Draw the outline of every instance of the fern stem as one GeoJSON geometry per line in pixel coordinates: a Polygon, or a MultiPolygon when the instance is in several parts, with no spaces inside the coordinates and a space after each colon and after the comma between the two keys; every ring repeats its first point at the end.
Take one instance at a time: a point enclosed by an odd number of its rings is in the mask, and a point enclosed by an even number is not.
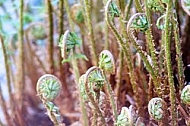
{"type": "Polygon", "coordinates": [[[125,20],[128,20],[130,12],[131,7],[133,2],[133,0],[129,0],[129,4],[128,2],[126,13],[125,16],[125,20]]]}
{"type": "Polygon", "coordinates": [[[98,105],[95,101],[91,93],[90,94],[90,89],[88,85],[88,77],[92,71],[93,71],[100,68],[97,67],[95,66],[93,67],[92,67],[89,69],[87,71],[85,75],[86,76],[85,80],[84,84],[85,82],[85,90],[90,102],[91,102],[94,108],[94,112],[95,110],[96,112],[101,119],[102,126],[106,126],[106,122],[104,117],[103,116],[101,111],[100,110],[98,105]]]}
{"type": "MultiPolygon", "coordinates": [[[[108,25],[117,39],[118,41],[118,43],[123,51],[126,57],[127,65],[128,63],[129,74],[130,80],[134,94],[136,95],[137,93],[137,85],[136,81],[135,74],[133,67],[133,66],[132,62],[133,63],[131,59],[132,59],[131,57],[130,50],[130,46],[128,42],[124,43],[123,39],[119,34],[114,25],[111,23],[108,12],[109,12],[109,5],[111,4],[112,0],[109,0],[106,5],[105,10],[105,15],[106,21],[108,25]]],[[[137,107],[139,102],[138,100],[138,97],[135,96],[135,98],[137,101],[137,107]]]]}
{"type": "Polygon", "coordinates": [[[125,0],[118,0],[118,4],[120,9],[122,13],[124,13],[125,7],[125,0]]]}
{"type": "Polygon", "coordinates": [[[107,79],[106,75],[105,74],[103,70],[102,72],[105,79],[106,84],[106,88],[108,95],[111,105],[113,111],[114,119],[115,123],[117,121],[118,113],[117,115],[117,110],[114,100],[115,102],[113,95],[112,96],[113,92],[111,88],[111,86],[108,80],[107,79]]]}
{"type": "Polygon", "coordinates": [[[171,60],[170,53],[171,55],[170,47],[170,43],[171,39],[170,41],[171,33],[171,27],[170,25],[172,12],[173,10],[173,6],[172,8],[173,1],[171,0],[169,0],[167,4],[166,16],[165,21],[165,54],[167,70],[168,75],[168,79],[170,90],[170,95],[169,93],[171,105],[170,112],[171,110],[171,118],[172,120],[171,125],[176,126],[177,124],[177,115],[176,108],[175,91],[173,76],[173,73],[171,64],[171,60]]]}
{"type": "MultiPolygon", "coordinates": [[[[79,85],[79,79],[80,75],[77,62],[76,58],[73,56],[77,54],[76,53],[76,52],[73,51],[73,55],[72,61],[71,61],[75,76],[75,83],[76,81],[78,91],[80,92],[80,89],[78,83],[79,85]]],[[[88,126],[88,120],[87,113],[84,101],[82,97],[81,93],[79,93],[79,99],[81,110],[83,122],[83,126],[88,126]]]]}
{"type": "Polygon", "coordinates": [[[109,33],[108,26],[106,22],[106,20],[104,25],[105,31],[105,41],[104,50],[108,50],[109,48],[109,33]]]}
{"type": "Polygon", "coordinates": [[[135,0],[135,4],[136,8],[139,13],[143,13],[143,11],[140,3],[139,0],[135,0]]]}
{"type": "Polygon", "coordinates": [[[46,0],[46,4],[48,17],[48,45],[47,43],[48,56],[49,70],[48,69],[49,73],[53,73],[54,68],[53,59],[53,49],[54,45],[53,42],[54,44],[53,39],[53,17],[52,13],[53,11],[51,3],[51,0],[46,0]]]}
{"type": "MultiPolygon", "coordinates": [[[[61,59],[62,59],[61,54],[61,50],[59,50],[58,55],[59,68],[60,74],[60,79],[63,83],[63,86],[65,90],[65,94],[68,95],[69,95],[68,87],[66,82],[66,78],[65,71],[66,73],[65,64],[62,64],[61,59]]],[[[60,0],[59,3],[59,38],[61,38],[61,35],[64,34],[64,0],[60,0]]],[[[59,41],[58,42],[59,44],[59,41]]]]}
{"type": "Polygon", "coordinates": [[[70,8],[69,5],[68,0],[64,0],[64,4],[66,11],[69,24],[69,25],[71,29],[71,31],[74,31],[74,24],[71,18],[70,8]]]}
{"type": "Polygon", "coordinates": [[[17,94],[19,94],[18,103],[21,105],[18,107],[22,108],[23,104],[23,98],[24,94],[23,96],[24,82],[24,48],[23,41],[24,43],[23,38],[24,33],[23,30],[23,17],[24,5],[24,1],[22,0],[20,0],[20,4],[19,17],[19,36],[18,51],[17,66],[17,73],[16,86],[18,89],[16,93],[17,94]]]}
{"type": "Polygon", "coordinates": [[[87,17],[86,21],[87,19],[87,25],[89,33],[89,38],[90,36],[89,40],[90,39],[92,49],[91,53],[93,58],[94,65],[97,65],[98,61],[96,50],[96,46],[95,41],[93,30],[91,17],[90,14],[90,9],[91,7],[88,0],[84,0],[85,7],[86,19],[87,17]]]}
{"type": "Polygon", "coordinates": [[[122,82],[122,76],[123,70],[122,72],[123,68],[123,60],[124,62],[123,58],[124,58],[122,49],[120,49],[119,56],[120,61],[119,62],[119,68],[117,73],[117,77],[116,90],[116,97],[119,98],[120,96],[120,90],[122,82]]]}
{"type": "Polygon", "coordinates": [[[53,113],[49,108],[46,102],[48,101],[45,101],[42,97],[41,99],[44,105],[47,110],[47,113],[49,117],[54,124],[54,126],[60,126],[58,121],[53,113]]]}
{"type": "Polygon", "coordinates": [[[177,19],[173,14],[172,17],[172,25],[174,29],[174,33],[173,31],[174,35],[175,42],[176,54],[177,65],[178,75],[179,87],[181,91],[183,88],[184,79],[183,68],[183,64],[181,50],[181,43],[179,35],[179,31],[177,19]]]}
{"type": "Polygon", "coordinates": [[[132,32],[130,28],[132,23],[135,18],[136,17],[142,15],[146,15],[143,13],[137,13],[133,15],[129,20],[127,26],[127,30],[129,38],[133,45],[135,47],[137,51],[140,55],[144,63],[145,64],[148,71],[150,73],[153,80],[154,84],[155,85],[158,96],[161,97],[162,93],[159,84],[160,86],[159,78],[158,80],[157,75],[153,69],[153,67],[148,60],[147,55],[147,53],[143,51],[141,47],[137,44],[136,39],[132,32]]]}
{"type": "MultiPolygon", "coordinates": [[[[151,60],[152,58],[153,65],[155,69],[155,74],[158,78],[158,73],[159,67],[158,69],[158,64],[156,56],[156,52],[154,42],[152,33],[151,28],[150,26],[147,31],[144,33],[146,33],[146,37],[148,45],[149,50],[151,55],[151,60]]],[[[151,25],[151,18],[150,11],[147,4],[147,0],[145,0],[145,5],[146,9],[145,10],[146,16],[148,20],[148,21],[151,25]]]]}

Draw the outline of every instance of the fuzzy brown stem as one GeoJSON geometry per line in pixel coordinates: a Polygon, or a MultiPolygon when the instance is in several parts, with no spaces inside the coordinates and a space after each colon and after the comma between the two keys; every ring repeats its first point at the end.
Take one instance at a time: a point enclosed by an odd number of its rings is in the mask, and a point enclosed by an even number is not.
{"type": "Polygon", "coordinates": [[[50,74],[52,74],[54,69],[53,58],[54,45],[53,42],[54,44],[53,39],[53,17],[52,13],[53,11],[51,3],[51,0],[46,0],[46,4],[48,19],[48,37],[47,46],[47,50],[48,54],[47,61],[49,63],[48,66],[49,64],[48,70],[50,74]]]}
{"type": "MultiPolygon", "coordinates": [[[[125,43],[124,40],[119,33],[111,21],[109,15],[109,7],[112,1],[113,0],[109,0],[106,5],[105,10],[105,18],[107,22],[108,25],[117,39],[118,41],[118,43],[122,49],[126,57],[127,65],[128,65],[129,73],[130,80],[134,94],[135,94],[135,98],[137,101],[137,106],[139,106],[139,100],[137,96],[136,98],[137,93],[138,95],[137,90],[137,86],[135,74],[134,69],[134,67],[132,63],[131,56],[130,46],[128,42],[125,43]]],[[[120,20],[123,18],[119,17],[121,18],[120,20]]]]}
{"type": "MultiPolygon", "coordinates": [[[[61,50],[59,50],[58,53],[58,57],[59,67],[58,65],[60,74],[60,79],[64,88],[66,96],[69,96],[69,92],[68,87],[66,81],[66,73],[65,75],[66,71],[66,64],[62,64],[61,50]]],[[[64,0],[60,0],[59,3],[59,40],[60,39],[62,34],[64,34],[64,0]]],[[[58,39],[58,44],[59,42],[59,41],[58,39]]]]}
{"type": "Polygon", "coordinates": [[[119,98],[120,96],[120,90],[122,82],[122,76],[123,70],[122,72],[123,68],[123,60],[124,54],[123,56],[123,52],[120,48],[119,59],[120,59],[119,64],[119,70],[117,72],[117,78],[116,91],[116,97],[119,98]]]}
{"type": "Polygon", "coordinates": [[[23,106],[23,100],[24,82],[25,84],[24,78],[25,80],[24,75],[24,46],[23,42],[24,42],[23,38],[24,34],[23,29],[23,17],[24,5],[24,1],[22,0],[20,0],[20,6],[19,15],[20,13],[19,18],[19,35],[18,50],[18,55],[16,63],[17,61],[17,70],[16,77],[17,75],[16,82],[16,94],[18,94],[18,98],[19,108],[22,108],[23,106]]]}
{"type": "Polygon", "coordinates": [[[96,46],[95,41],[94,33],[92,25],[92,21],[90,13],[91,7],[88,0],[84,0],[85,8],[86,17],[88,30],[89,32],[89,37],[91,44],[91,52],[93,60],[92,58],[92,60],[94,65],[97,65],[98,61],[96,50],[96,46]]]}
{"type": "Polygon", "coordinates": [[[106,122],[104,117],[103,117],[102,113],[99,108],[98,103],[96,103],[91,93],[90,94],[90,89],[88,85],[88,77],[92,71],[97,70],[95,69],[100,69],[98,67],[94,66],[95,67],[90,67],[92,68],[88,69],[85,75],[86,76],[84,81],[85,85],[85,90],[90,102],[91,102],[94,108],[94,112],[95,110],[96,112],[101,119],[102,126],[106,126],[106,122]]]}
{"type": "Polygon", "coordinates": [[[176,97],[174,84],[173,75],[171,60],[171,53],[170,49],[171,39],[170,40],[171,36],[171,27],[170,25],[172,12],[173,10],[173,1],[171,0],[169,0],[167,4],[167,8],[165,22],[165,57],[167,69],[168,76],[168,80],[170,89],[170,95],[169,93],[170,98],[171,106],[170,108],[172,121],[171,119],[171,125],[176,126],[177,124],[177,119],[176,102],[175,97],[176,97]]]}

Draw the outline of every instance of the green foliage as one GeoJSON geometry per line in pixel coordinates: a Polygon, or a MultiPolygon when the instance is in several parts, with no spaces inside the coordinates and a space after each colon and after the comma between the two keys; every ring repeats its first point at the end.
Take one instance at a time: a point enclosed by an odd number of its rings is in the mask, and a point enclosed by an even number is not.
{"type": "Polygon", "coordinates": [[[2,4],[7,0],[0,0],[0,6],[2,6],[2,4]]]}
{"type": "MultiPolygon", "coordinates": [[[[45,59],[41,54],[41,50],[39,45],[34,45],[36,40],[44,41],[48,37],[53,38],[46,43],[53,42],[64,30],[71,29],[71,32],[67,31],[61,37],[58,45],[61,49],[61,53],[63,58],[63,62],[69,62],[72,67],[71,72],[65,71],[61,71],[64,66],[62,66],[60,54],[57,50],[56,45],[48,46],[47,50],[51,49],[50,53],[56,56],[51,59],[53,71],[51,72],[61,76],[67,89],[66,83],[69,81],[73,82],[73,76],[70,74],[74,73],[75,81],[79,97],[83,121],[82,125],[87,126],[90,124],[94,126],[112,125],[121,126],[135,126],[140,125],[144,126],[142,119],[149,120],[149,116],[144,115],[148,103],[148,110],[151,117],[158,122],[158,125],[169,125],[167,124],[175,125],[174,121],[178,122],[177,114],[184,119],[180,123],[188,120],[183,114],[189,111],[187,106],[183,104],[178,113],[177,105],[184,103],[190,106],[190,94],[189,85],[185,86],[182,91],[183,85],[179,88],[174,89],[173,75],[173,71],[177,71],[176,75],[180,82],[184,83],[183,74],[183,69],[180,42],[185,40],[185,44],[188,39],[185,32],[188,31],[188,27],[184,29],[180,27],[188,26],[188,19],[181,19],[185,15],[176,4],[180,1],[162,0],[147,0],[143,1],[139,0],[131,1],[133,0],[103,0],[105,7],[105,15],[101,14],[102,10],[97,10],[98,2],[102,0],[93,1],[85,0],[75,4],[70,9],[70,1],[51,0],[52,9],[47,13],[44,4],[46,2],[41,2],[40,6],[30,6],[30,2],[26,1],[24,4],[23,30],[19,30],[19,21],[16,19],[20,16],[19,8],[20,6],[18,1],[11,2],[11,10],[6,9],[7,0],[0,0],[0,9],[3,13],[0,17],[0,32],[5,42],[9,58],[14,59],[11,63],[16,62],[14,57],[15,51],[17,57],[17,43],[22,41],[26,54],[26,58],[30,57],[35,65],[32,66],[42,67],[47,65],[40,59],[45,59]],[[130,108],[122,107],[121,112],[117,115],[119,111],[116,105],[123,105],[119,103],[124,103],[124,105],[136,104],[137,110],[135,114],[131,112],[130,108]],[[47,27],[37,27],[32,25],[40,23],[43,26],[50,24],[51,35],[46,35],[47,27]],[[143,62],[147,72],[143,67],[137,67],[134,63],[134,57],[138,52],[139,66],[143,62]],[[99,63],[96,54],[103,48],[111,50],[116,58],[116,66],[112,54],[107,50],[102,51],[99,56],[99,63]],[[167,111],[166,106],[170,108],[170,113],[171,119],[167,119],[166,124],[164,117],[167,111]],[[101,31],[97,30],[95,22],[104,22],[101,31]],[[45,22],[47,19],[45,15],[51,14],[54,15],[52,21],[45,22]],[[92,65],[96,65],[88,75],[85,70],[92,65]],[[77,59],[83,59],[88,60],[84,54],[87,54],[91,52],[88,56],[91,61],[87,62],[77,59]],[[155,31],[155,17],[158,17],[156,24],[157,28],[163,31],[155,31]],[[87,102],[90,103],[91,110],[86,111],[87,102]],[[106,37],[106,47],[102,47],[102,43],[106,37]],[[117,92],[117,96],[123,96],[115,98],[113,90],[117,92]],[[165,103],[164,99],[169,97],[169,103],[165,103]],[[74,26],[72,19],[80,28],[74,26]],[[18,37],[19,31],[25,33],[18,37]],[[122,97],[129,94],[130,98],[122,97]],[[59,62],[59,67],[53,64],[59,62]],[[82,37],[82,40],[78,35],[78,31],[82,37]],[[105,92],[101,99],[101,92],[105,92]],[[176,94],[181,96],[179,100],[176,94]],[[184,39],[179,38],[182,34],[184,39]],[[138,31],[145,32],[145,34],[140,33],[138,31]],[[81,72],[85,74],[80,77],[81,72]],[[139,44],[142,38],[142,45],[139,44]],[[174,44],[175,48],[170,49],[174,44]],[[76,61],[83,61],[81,64],[76,61]],[[119,46],[115,46],[116,41],[119,46]],[[121,51],[118,59],[119,50],[121,51]],[[161,97],[157,98],[150,99],[153,97],[161,97]],[[180,19],[180,23],[178,24],[178,19],[180,19]],[[86,15],[83,14],[85,9],[86,15]],[[92,15],[95,13],[100,15],[92,15]],[[130,16],[130,20],[126,20],[130,16]],[[59,25],[55,24],[59,21],[59,25]],[[116,37],[117,41],[112,36],[116,37]],[[110,37],[110,42],[107,41],[110,37]],[[99,122],[105,123],[102,125],[99,122]],[[124,5],[126,8],[124,11],[124,5]],[[173,44],[170,42],[176,42],[173,44]],[[114,19],[116,17],[120,18],[114,19]]],[[[55,121],[53,117],[60,118],[61,116],[57,107],[53,102],[58,95],[61,89],[61,83],[54,75],[45,75],[39,79],[36,87],[37,93],[45,106],[52,121],[55,121]]],[[[181,6],[185,5],[186,11],[190,9],[190,0],[181,0],[181,6]]],[[[35,70],[26,69],[23,75],[29,76],[36,72],[35,70]]],[[[26,65],[30,64],[26,61],[21,62],[26,65]]],[[[68,87],[67,92],[72,93],[68,87]]],[[[156,121],[151,121],[153,125],[156,121]]]]}
{"type": "Polygon", "coordinates": [[[133,125],[133,121],[131,113],[127,107],[122,107],[122,109],[119,115],[118,116],[116,124],[118,126],[132,126],[133,125]]]}
{"type": "Polygon", "coordinates": [[[115,2],[111,2],[110,6],[109,7],[109,12],[111,16],[112,20],[114,17],[119,17],[120,15],[120,11],[118,7],[115,2]]]}
{"type": "Polygon", "coordinates": [[[75,22],[81,29],[85,24],[84,25],[85,22],[85,16],[84,18],[85,14],[84,16],[83,6],[82,8],[81,4],[75,4],[71,7],[70,11],[71,9],[71,17],[74,23],[75,22]]]}
{"type": "Polygon", "coordinates": [[[88,100],[88,97],[85,90],[85,76],[86,78],[85,74],[84,74],[80,76],[79,81],[79,87],[80,93],[83,99],[86,101],[88,100]]]}
{"type": "Polygon", "coordinates": [[[167,16],[165,14],[161,16],[157,19],[156,25],[158,29],[164,30],[165,28],[165,22],[162,22],[161,24],[161,20],[165,20],[165,16],[167,16]]]}
{"type": "Polygon", "coordinates": [[[102,88],[104,84],[105,79],[104,79],[100,70],[93,70],[95,71],[91,72],[88,78],[90,84],[94,84],[94,86],[98,89],[102,88]]]}
{"type": "Polygon", "coordinates": [[[115,73],[115,65],[113,55],[107,50],[105,50],[100,53],[99,62],[98,63],[100,68],[104,70],[105,72],[113,74],[115,73]]]}
{"type": "Polygon", "coordinates": [[[81,11],[80,9],[77,13],[75,18],[77,22],[82,23],[84,23],[84,17],[82,9],[81,11]]]}
{"type": "Polygon", "coordinates": [[[70,32],[67,38],[66,44],[67,50],[66,50],[68,54],[73,48],[74,50],[75,46],[80,46],[81,44],[81,40],[77,35],[76,33],[72,32],[70,32]]]}
{"type": "Polygon", "coordinates": [[[160,98],[152,98],[149,102],[148,106],[148,110],[151,117],[156,120],[161,120],[164,116],[166,109],[166,103],[160,98]]]}
{"type": "Polygon", "coordinates": [[[149,24],[147,17],[143,15],[144,16],[139,16],[135,18],[132,24],[131,28],[133,28],[141,31],[144,32],[148,29],[150,25],[149,24]]]}
{"type": "Polygon", "coordinates": [[[27,12],[25,12],[23,16],[24,24],[27,24],[33,22],[34,18],[33,18],[32,14],[31,14],[27,12]]]}
{"type": "Polygon", "coordinates": [[[187,8],[190,9],[190,0],[183,0],[187,8]]]}
{"type": "Polygon", "coordinates": [[[38,81],[37,84],[37,91],[39,96],[48,101],[52,101],[57,97],[60,92],[61,88],[61,84],[60,82],[55,76],[47,74],[47,75],[42,76],[38,81]]]}
{"type": "Polygon", "coordinates": [[[158,12],[156,11],[163,12],[165,8],[161,0],[147,0],[148,7],[152,10],[158,12]]]}
{"type": "Polygon", "coordinates": [[[80,46],[81,44],[81,40],[77,35],[77,34],[73,32],[69,32],[67,36],[66,32],[65,34],[61,36],[60,41],[58,46],[61,48],[62,52],[64,52],[70,54],[72,50],[74,50],[76,46],[80,46]]]}
{"type": "Polygon", "coordinates": [[[64,63],[65,62],[69,62],[73,60],[73,59],[77,60],[78,59],[83,59],[88,60],[86,56],[82,54],[78,53],[76,53],[76,50],[75,52],[77,46],[80,47],[81,45],[81,40],[77,35],[76,33],[72,32],[66,31],[64,35],[61,36],[60,40],[59,45],[58,45],[61,49],[63,60],[62,62],[64,63]]]}
{"type": "Polygon", "coordinates": [[[184,87],[181,93],[181,99],[183,102],[184,103],[188,105],[190,105],[190,85],[188,85],[184,87]]]}
{"type": "Polygon", "coordinates": [[[44,27],[40,26],[34,26],[36,27],[32,27],[31,32],[31,33],[33,37],[33,38],[38,39],[44,39],[46,37],[46,33],[44,27]]]}

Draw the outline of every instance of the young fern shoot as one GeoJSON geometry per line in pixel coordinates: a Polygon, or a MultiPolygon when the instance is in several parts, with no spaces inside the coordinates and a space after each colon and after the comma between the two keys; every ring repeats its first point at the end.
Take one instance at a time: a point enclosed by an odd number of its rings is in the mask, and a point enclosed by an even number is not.
{"type": "Polygon", "coordinates": [[[37,92],[37,94],[42,101],[47,110],[47,114],[48,114],[51,120],[54,124],[55,126],[59,126],[64,125],[60,123],[62,123],[62,118],[61,116],[58,108],[53,102],[58,95],[59,95],[61,88],[61,83],[58,78],[53,75],[49,74],[47,74],[42,76],[38,79],[38,80],[36,88],[37,92]]]}
{"type": "MultiPolygon", "coordinates": [[[[104,84],[104,79],[102,74],[102,70],[98,67],[96,66],[92,66],[94,67],[89,68],[86,72],[83,79],[84,79],[85,90],[87,96],[91,104],[92,105],[90,105],[94,112],[93,115],[93,120],[92,125],[94,126],[98,125],[95,123],[97,119],[96,119],[97,117],[95,116],[99,116],[100,118],[100,122],[102,126],[106,126],[106,122],[100,109],[98,104],[99,100],[100,91],[104,84]]],[[[84,92],[83,94],[86,94],[84,92]]],[[[84,96],[86,95],[83,95],[84,96]]]]}
{"type": "Polygon", "coordinates": [[[148,52],[143,51],[141,46],[137,44],[137,38],[133,35],[133,31],[131,30],[136,29],[137,29],[144,32],[147,30],[148,30],[149,24],[147,18],[146,20],[146,15],[143,13],[137,13],[133,15],[129,20],[127,26],[127,32],[129,36],[129,38],[133,45],[136,49],[137,51],[140,55],[149,73],[150,73],[153,80],[154,84],[155,85],[158,96],[162,97],[161,96],[162,92],[161,91],[160,86],[159,88],[160,82],[158,78],[158,73],[154,71],[154,67],[150,59],[147,53],[148,52]]]}
{"type": "Polygon", "coordinates": [[[82,114],[83,124],[84,126],[88,126],[88,123],[86,110],[85,106],[84,101],[80,93],[80,89],[78,83],[79,85],[79,79],[80,75],[78,66],[77,61],[77,59],[83,59],[88,60],[85,55],[77,53],[76,50],[77,46],[81,46],[81,42],[79,37],[73,32],[69,32],[69,30],[65,31],[64,35],[60,38],[60,42],[59,45],[61,49],[61,53],[63,58],[63,62],[71,62],[71,66],[72,65],[75,76],[75,81],[77,85],[77,87],[79,94],[79,100],[82,114]]]}
{"type": "Polygon", "coordinates": [[[99,62],[98,61],[99,66],[103,71],[103,75],[105,79],[106,83],[106,85],[105,86],[110,100],[111,106],[113,110],[114,119],[116,122],[117,118],[117,110],[114,100],[115,102],[112,89],[110,84],[108,80],[107,81],[106,73],[110,74],[114,74],[115,72],[115,64],[113,56],[108,50],[105,50],[100,53],[99,62]]]}
{"type": "Polygon", "coordinates": [[[149,101],[148,106],[148,111],[150,116],[154,119],[159,122],[160,125],[161,121],[162,120],[165,118],[167,111],[167,105],[165,101],[160,98],[156,98],[158,97],[154,98],[153,98],[149,101]]]}
{"type": "Polygon", "coordinates": [[[120,114],[118,116],[116,124],[115,122],[116,126],[133,126],[134,124],[133,123],[133,119],[132,115],[130,111],[127,107],[122,107],[120,114]]]}
{"type": "Polygon", "coordinates": [[[134,94],[135,94],[135,100],[137,101],[136,104],[137,102],[137,107],[141,107],[138,105],[140,105],[140,101],[137,95],[138,95],[137,90],[137,80],[135,76],[134,66],[133,65],[130,47],[129,43],[124,40],[128,38],[126,38],[125,39],[121,37],[123,36],[121,36],[116,28],[113,24],[113,23],[110,18],[112,14],[112,10],[110,13],[110,7],[112,6],[110,6],[112,2],[112,0],[108,0],[106,5],[105,8],[105,19],[109,27],[110,28],[117,39],[118,44],[119,44],[123,51],[125,55],[127,60],[126,60],[128,65],[130,80],[134,94]]]}
{"type": "Polygon", "coordinates": [[[182,102],[188,105],[190,105],[190,85],[186,85],[183,89],[181,93],[181,98],[182,102]]]}

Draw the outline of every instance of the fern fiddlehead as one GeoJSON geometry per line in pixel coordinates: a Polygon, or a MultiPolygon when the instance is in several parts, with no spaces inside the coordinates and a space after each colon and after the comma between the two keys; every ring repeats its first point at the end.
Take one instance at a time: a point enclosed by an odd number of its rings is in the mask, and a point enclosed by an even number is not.
{"type": "Polygon", "coordinates": [[[58,78],[53,75],[49,74],[48,74],[41,76],[38,80],[36,88],[37,92],[37,94],[40,98],[45,106],[47,110],[47,112],[51,120],[54,124],[56,126],[60,126],[62,122],[62,120],[61,116],[59,112],[59,110],[53,102],[60,92],[61,88],[61,83],[58,78]]]}

